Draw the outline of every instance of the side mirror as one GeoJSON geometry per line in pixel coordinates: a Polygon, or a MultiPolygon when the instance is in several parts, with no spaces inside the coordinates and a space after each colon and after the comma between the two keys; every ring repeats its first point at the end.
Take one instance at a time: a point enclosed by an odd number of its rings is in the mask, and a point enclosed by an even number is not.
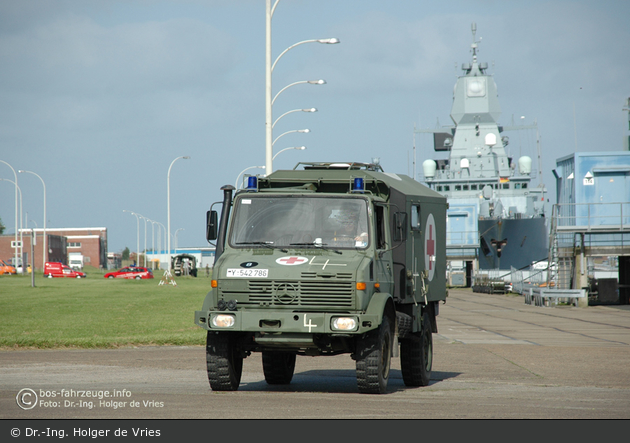
{"type": "Polygon", "coordinates": [[[206,218],[206,237],[208,241],[216,240],[218,236],[218,216],[216,211],[207,211],[206,218]]]}

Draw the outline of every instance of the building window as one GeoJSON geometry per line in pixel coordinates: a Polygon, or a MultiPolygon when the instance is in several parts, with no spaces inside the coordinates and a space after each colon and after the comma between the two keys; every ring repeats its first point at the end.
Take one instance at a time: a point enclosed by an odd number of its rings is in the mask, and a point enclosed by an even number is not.
{"type": "Polygon", "coordinates": [[[67,247],[72,248],[80,248],[81,246],[81,242],[68,242],[67,247]]]}

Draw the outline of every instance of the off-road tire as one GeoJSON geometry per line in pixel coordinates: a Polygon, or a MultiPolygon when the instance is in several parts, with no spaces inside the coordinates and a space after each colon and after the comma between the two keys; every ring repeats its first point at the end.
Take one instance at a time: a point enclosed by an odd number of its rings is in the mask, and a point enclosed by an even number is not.
{"type": "Polygon", "coordinates": [[[391,354],[393,342],[393,333],[390,324],[390,319],[384,314],[381,324],[377,330],[371,332],[364,338],[359,341],[356,356],[356,373],[358,388],[361,393],[374,394],[382,394],[386,392],[391,365],[391,354]]]}
{"type": "Polygon", "coordinates": [[[212,332],[208,332],[206,350],[208,379],[212,390],[217,391],[233,391],[238,389],[241,379],[243,363],[243,357],[235,345],[233,336],[230,334],[219,334],[212,332]]]}
{"type": "Polygon", "coordinates": [[[400,361],[403,380],[406,386],[428,386],[431,377],[433,354],[433,350],[432,333],[429,314],[425,312],[421,331],[409,335],[410,337],[401,341],[400,361]]]}
{"type": "Polygon", "coordinates": [[[296,360],[296,353],[292,352],[266,351],[262,351],[262,356],[263,370],[266,382],[271,385],[276,385],[289,384],[291,381],[294,373],[296,360]]]}

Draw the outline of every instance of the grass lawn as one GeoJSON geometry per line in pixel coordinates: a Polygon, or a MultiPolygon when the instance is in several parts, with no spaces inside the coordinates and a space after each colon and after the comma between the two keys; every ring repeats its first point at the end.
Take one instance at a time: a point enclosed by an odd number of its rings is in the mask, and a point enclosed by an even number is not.
{"type": "Polygon", "coordinates": [[[41,272],[35,273],[35,288],[31,283],[31,276],[0,276],[0,349],[77,347],[82,348],[107,348],[134,345],[201,345],[205,343],[205,331],[194,324],[194,311],[201,309],[204,298],[210,287],[210,279],[204,275],[199,277],[175,277],[176,286],[168,284],[159,285],[163,271],[154,271],[155,278],[150,280],[105,279],[100,271],[88,269],[86,279],[54,278],[44,278],[41,272]]]}

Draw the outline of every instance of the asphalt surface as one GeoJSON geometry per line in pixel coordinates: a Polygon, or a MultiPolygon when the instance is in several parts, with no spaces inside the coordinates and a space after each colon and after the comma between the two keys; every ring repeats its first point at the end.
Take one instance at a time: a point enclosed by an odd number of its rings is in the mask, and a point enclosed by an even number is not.
{"type": "Polygon", "coordinates": [[[286,386],[268,386],[264,380],[260,353],[245,359],[241,386],[236,392],[214,392],[210,390],[205,369],[205,349],[201,347],[134,347],[106,350],[9,350],[0,352],[0,419],[399,419],[630,419],[630,306],[540,307],[525,304],[522,296],[481,294],[451,289],[446,304],[440,306],[438,333],[434,335],[434,361],[430,386],[410,389],[403,384],[398,357],[394,358],[388,393],[381,395],[361,395],[357,389],[354,361],[347,355],[331,357],[298,357],[293,382],[286,386]]]}

